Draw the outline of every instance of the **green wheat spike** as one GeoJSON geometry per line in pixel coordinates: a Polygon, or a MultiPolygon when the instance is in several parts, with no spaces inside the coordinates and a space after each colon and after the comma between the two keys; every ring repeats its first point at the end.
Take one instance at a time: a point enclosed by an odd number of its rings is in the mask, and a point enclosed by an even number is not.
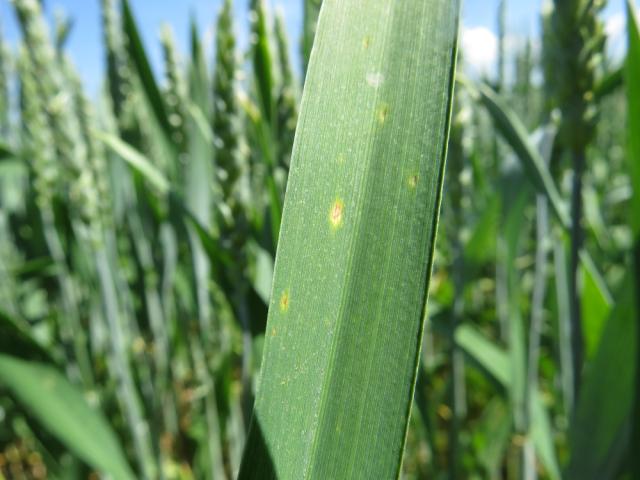
{"type": "Polygon", "coordinates": [[[278,55],[279,76],[280,80],[276,97],[277,131],[279,145],[280,159],[279,157],[280,165],[288,169],[292,150],[298,114],[298,104],[299,98],[298,85],[294,76],[289,54],[289,45],[287,37],[283,13],[280,9],[276,14],[275,25],[275,32],[278,55]]]}
{"type": "MultiPolygon", "coordinates": [[[[579,258],[584,242],[584,232],[581,225],[583,214],[582,184],[587,165],[586,151],[595,138],[599,107],[595,98],[596,78],[602,63],[604,46],[606,39],[602,22],[598,17],[605,5],[605,0],[554,0],[553,5],[548,4],[544,12],[545,42],[543,54],[548,94],[552,107],[558,109],[561,118],[558,130],[558,146],[571,157],[572,169],[571,214],[571,243],[569,277],[569,294],[572,337],[571,345],[574,374],[574,396],[577,400],[580,388],[582,367],[584,362],[584,336],[582,322],[581,292],[579,282],[579,258]]],[[[559,165],[551,165],[552,170],[559,171],[559,165]]]]}
{"type": "Polygon", "coordinates": [[[47,111],[39,93],[38,78],[27,47],[23,46],[20,51],[19,62],[21,97],[21,118],[24,124],[23,141],[24,151],[28,153],[31,160],[30,167],[33,174],[32,181],[35,197],[35,202],[38,207],[45,241],[50,254],[57,267],[56,276],[60,290],[63,314],[60,320],[60,336],[63,342],[73,347],[74,357],[67,369],[72,378],[79,377],[87,388],[93,384],[93,375],[84,335],[80,326],[80,322],[76,288],[68,268],[64,250],[55,223],[53,200],[60,192],[60,182],[59,165],[55,149],[51,147],[54,143],[54,136],[50,126],[47,111]],[[77,363],[78,375],[73,369],[77,363]]]}
{"type": "Polygon", "coordinates": [[[543,60],[544,64],[545,82],[553,106],[560,110],[562,120],[558,134],[564,148],[572,152],[581,150],[592,141],[595,135],[598,111],[598,107],[594,100],[594,94],[597,76],[602,63],[604,46],[606,41],[603,23],[598,17],[606,2],[602,0],[557,0],[552,4],[547,4],[543,13],[544,39],[543,60]]]}
{"type": "Polygon", "coordinates": [[[29,155],[34,176],[33,182],[35,193],[36,204],[41,208],[50,208],[59,179],[58,168],[54,150],[50,147],[53,143],[53,135],[51,131],[46,113],[40,100],[36,78],[26,47],[22,47],[18,59],[20,85],[22,97],[21,110],[21,118],[25,129],[24,142],[29,155]]]}
{"type": "Polygon", "coordinates": [[[226,0],[218,17],[215,64],[213,83],[213,111],[212,126],[214,134],[214,153],[217,172],[217,180],[225,203],[229,213],[220,226],[221,234],[229,249],[233,251],[244,242],[247,227],[244,212],[246,201],[246,190],[247,160],[241,149],[243,141],[240,126],[240,111],[236,94],[237,53],[232,18],[232,0],[226,0]]]}
{"type": "Polygon", "coordinates": [[[10,104],[9,79],[11,68],[10,62],[11,58],[10,52],[5,42],[2,29],[0,27],[0,137],[6,142],[9,135],[10,119],[10,104]]]}
{"type": "Polygon", "coordinates": [[[106,52],[107,68],[107,80],[113,111],[120,127],[127,124],[127,106],[131,92],[131,73],[127,61],[121,34],[122,29],[120,16],[117,10],[116,0],[101,0],[101,8],[103,35],[106,52]]]}
{"type": "Polygon", "coordinates": [[[96,216],[98,200],[92,170],[88,168],[87,147],[82,138],[80,124],[73,108],[68,107],[73,104],[73,95],[66,80],[64,69],[57,61],[55,51],[49,40],[48,30],[42,18],[39,4],[34,0],[15,0],[14,3],[36,77],[38,98],[45,106],[53,135],[55,147],[62,165],[66,170],[73,184],[70,190],[70,199],[83,221],[88,225],[96,216]]]}
{"type": "Polygon", "coordinates": [[[170,26],[166,24],[161,28],[161,42],[164,59],[164,66],[166,82],[164,97],[166,101],[168,117],[169,122],[172,129],[172,140],[178,147],[178,151],[184,151],[185,145],[185,120],[186,90],[185,81],[181,72],[173,32],[170,26]]]}
{"type": "MultiPolygon", "coordinates": [[[[96,211],[92,213],[95,224],[93,228],[104,231],[112,225],[112,201],[107,168],[105,151],[102,143],[97,140],[94,133],[98,128],[97,120],[93,105],[85,93],[79,76],[68,58],[65,58],[67,77],[70,84],[74,102],[75,111],[80,125],[82,139],[87,147],[87,165],[91,169],[98,200],[96,211]]],[[[101,232],[97,231],[93,234],[99,238],[101,232]]]]}

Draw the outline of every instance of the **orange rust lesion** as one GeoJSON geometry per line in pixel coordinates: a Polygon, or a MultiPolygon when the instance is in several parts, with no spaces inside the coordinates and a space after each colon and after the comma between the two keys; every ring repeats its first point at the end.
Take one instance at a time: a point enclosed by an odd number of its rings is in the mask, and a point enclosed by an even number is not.
{"type": "Polygon", "coordinates": [[[418,181],[419,178],[417,174],[414,174],[410,175],[407,181],[408,187],[412,190],[413,190],[417,187],[418,181]]]}
{"type": "Polygon", "coordinates": [[[343,224],[344,208],[344,202],[338,198],[333,203],[330,209],[329,214],[329,219],[331,226],[335,229],[339,228],[343,224]]]}
{"type": "Polygon", "coordinates": [[[381,103],[378,107],[376,111],[376,118],[379,124],[382,125],[385,123],[389,114],[389,109],[390,111],[389,105],[386,103],[381,103]]]}
{"type": "MultiPolygon", "coordinates": [[[[281,313],[282,312],[287,312],[289,308],[290,301],[289,290],[285,290],[282,294],[280,298],[279,305],[281,313]]],[[[275,329],[273,329],[272,332],[272,336],[275,336],[275,329]]]]}

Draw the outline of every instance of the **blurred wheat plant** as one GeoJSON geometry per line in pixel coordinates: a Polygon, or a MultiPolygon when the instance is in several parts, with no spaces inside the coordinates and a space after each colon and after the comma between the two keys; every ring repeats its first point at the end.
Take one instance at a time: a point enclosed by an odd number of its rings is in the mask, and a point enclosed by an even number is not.
{"type": "Polygon", "coordinates": [[[497,7],[498,56],[496,78],[463,78],[453,98],[458,2],[439,0],[302,0],[302,38],[288,38],[284,11],[273,12],[267,0],[223,1],[212,26],[215,38],[201,32],[202,18],[192,18],[185,51],[167,24],[159,32],[160,59],[151,56],[134,15],[145,2],[100,0],[105,76],[97,88],[87,89],[67,52],[75,19],[57,13],[48,27],[48,1],[12,0],[21,35],[14,47],[11,28],[0,33],[0,479],[54,478],[176,479],[281,478],[617,479],[636,474],[638,445],[637,300],[632,254],[638,255],[638,91],[638,29],[630,4],[627,68],[615,67],[603,46],[602,0],[547,1],[540,56],[536,40],[509,30],[506,0],[497,7]],[[235,33],[241,26],[249,32],[248,46],[235,33]],[[628,116],[628,146],[620,124],[628,116]]]}
{"type": "MultiPolygon", "coordinates": [[[[582,369],[584,361],[584,337],[581,310],[581,291],[579,279],[579,256],[584,243],[583,220],[583,180],[587,159],[587,149],[594,138],[597,121],[598,107],[594,93],[599,68],[602,62],[605,37],[602,23],[598,16],[605,4],[604,0],[573,0],[569,1],[556,1],[546,7],[544,24],[546,41],[544,48],[546,84],[550,92],[551,104],[560,111],[558,138],[560,147],[571,159],[572,177],[571,200],[571,247],[569,275],[570,319],[574,399],[578,396],[582,369]]],[[[557,165],[552,165],[552,169],[557,169],[557,165]]]]}
{"type": "Polygon", "coordinates": [[[0,28],[0,137],[5,141],[8,139],[10,130],[10,98],[9,83],[11,68],[11,57],[10,52],[4,40],[3,32],[0,28]]]}

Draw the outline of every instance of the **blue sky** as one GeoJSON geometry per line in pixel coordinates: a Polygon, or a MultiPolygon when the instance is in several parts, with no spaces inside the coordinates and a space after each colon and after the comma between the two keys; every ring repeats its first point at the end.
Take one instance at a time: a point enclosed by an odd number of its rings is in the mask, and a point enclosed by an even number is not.
{"type": "MultiPolygon", "coordinates": [[[[161,65],[161,53],[158,36],[162,23],[167,22],[172,26],[181,52],[187,52],[188,27],[190,15],[194,16],[207,45],[212,43],[212,26],[222,0],[130,0],[135,15],[143,34],[143,39],[155,66],[161,65]]],[[[101,30],[99,20],[99,0],[45,0],[49,17],[57,8],[75,19],[75,25],[67,46],[89,90],[95,92],[100,84],[103,72],[103,52],[101,48],[101,30]]],[[[463,0],[463,44],[469,51],[465,55],[472,67],[482,71],[490,71],[495,57],[495,25],[498,0],[463,0]]],[[[508,5],[508,32],[514,43],[525,34],[537,35],[539,31],[539,16],[542,0],[509,0],[508,5]]],[[[292,49],[296,59],[302,23],[302,0],[272,0],[273,4],[281,7],[284,11],[292,49]]],[[[15,42],[19,35],[13,11],[9,0],[0,0],[0,24],[5,35],[11,43],[15,42]]],[[[604,15],[613,34],[620,35],[624,28],[624,0],[610,0],[604,15]]],[[[235,0],[237,27],[241,44],[246,46],[247,0],[235,0]]]]}

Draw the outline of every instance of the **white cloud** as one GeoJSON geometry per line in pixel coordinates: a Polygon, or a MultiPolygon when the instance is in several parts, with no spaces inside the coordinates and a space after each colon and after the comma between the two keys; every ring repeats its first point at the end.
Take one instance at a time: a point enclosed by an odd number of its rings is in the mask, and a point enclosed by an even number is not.
{"type": "Polygon", "coordinates": [[[618,12],[608,18],[605,23],[605,31],[608,39],[607,42],[607,47],[609,55],[615,60],[619,61],[623,58],[626,50],[626,15],[622,12],[618,12]]]}
{"type": "Polygon", "coordinates": [[[618,12],[607,19],[605,26],[605,30],[608,35],[614,37],[620,36],[624,32],[626,28],[626,15],[622,12],[618,12]]]}
{"type": "MultiPolygon", "coordinates": [[[[607,36],[607,51],[608,57],[616,63],[622,62],[626,54],[627,46],[627,18],[626,9],[623,11],[618,11],[608,16],[605,20],[605,32],[607,36]]],[[[635,8],[637,16],[640,12],[639,7],[636,4],[635,8]]]]}
{"type": "Polygon", "coordinates": [[[492,76],[494,72],[498,54],[498,40],[495,34],[489,29],[485,27],[473,27],[469,28],[463,28],[461,44],[463,60],[470,73],[477,75],[487,75],[492,76]]]}

